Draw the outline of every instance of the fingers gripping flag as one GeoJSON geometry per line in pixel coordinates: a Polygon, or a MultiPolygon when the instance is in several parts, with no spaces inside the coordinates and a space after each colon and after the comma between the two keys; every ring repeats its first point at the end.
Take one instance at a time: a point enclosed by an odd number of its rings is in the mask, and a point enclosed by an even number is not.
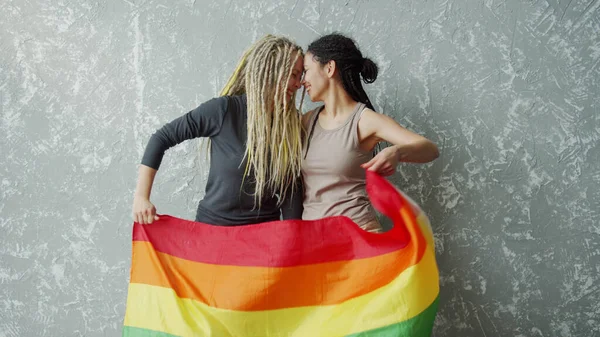
{"type": "Polygon", "coordinates": [[[314,221],[279,221],[248,226],[229,227],[208,225],[162,215],[160,220],[150,225],[134,224],[131,273],[123,332],[123,337],[164,337],[179,336],[258,337],[409,336],[413,337],[430,336],[437,309],[439,282],[432,234],[428,219],[415,203],[378,175],[367,172],[367,191],[374,206],[393,221],[393,230],[380,234],[365,232],[347,217],[332,217],[314,221]]]}

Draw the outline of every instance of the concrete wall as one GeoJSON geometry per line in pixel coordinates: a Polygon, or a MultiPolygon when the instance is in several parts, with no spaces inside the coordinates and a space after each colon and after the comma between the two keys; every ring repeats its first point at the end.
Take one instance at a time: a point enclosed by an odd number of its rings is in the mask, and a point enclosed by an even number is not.
{"type": "MultiPolygon", "coordinates": [[[[171,0],[0,1],[0,300],[0,336],[119,336],[125,307],[130,258],[131,204],[138,164],[145,144],[154,129],[216,95],[233,69],[243,49],[264,33],[287,34],[303,46],[324,32],[341,31],[355,38],[366,55],[381,65],[380,78],[367,89],[377,109],[437,142],[443,155],[431,165],[403,165],[393,180],[427,210],[435,228],[442,289],[435,336],[600,336],[600,114],[600,0],[365,1],[171,0]]],[[[170,150],[158,175],[153,196],[159,212],[192,219],[206,180],[206,165],[198,143],[192,141],[170,150]]]]}

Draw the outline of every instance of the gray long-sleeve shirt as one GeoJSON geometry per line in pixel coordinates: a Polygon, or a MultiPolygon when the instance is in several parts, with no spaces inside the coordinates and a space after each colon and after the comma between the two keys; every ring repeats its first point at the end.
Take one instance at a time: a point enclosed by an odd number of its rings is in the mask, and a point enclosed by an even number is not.
{"type": "Polygon", "coordinates": [[[186,140],[201,137],[211,137],[210,168],[204,198],[199,203],[195,221],[217,225],[242,225],[277,220],[282,219],[302,219],[302,184],[300,180],[293,196],[285,196],[281,208],[277,204],[277,197],[269,193],[263,193],[263,200],[260,207],[254,207],[254,194],[255,186],[252,176],[243,177],[246,166],[246,160],[242,161],[245,153],[247,134],[247,100],[245,95],[213,98],[195,109],[163,126],[151,136],[142,159],[141,164],[158,170],[165,152],[169,148],[186,140]]]}

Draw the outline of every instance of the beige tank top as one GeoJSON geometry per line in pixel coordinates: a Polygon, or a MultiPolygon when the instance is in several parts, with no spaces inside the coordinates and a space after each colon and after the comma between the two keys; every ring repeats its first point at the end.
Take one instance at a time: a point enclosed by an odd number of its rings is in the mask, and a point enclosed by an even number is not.
{"type": "Polygon", "coordinates": [[[358,129],[359,120],[365,107],[364,103],[358,103],[354,110],[343,125],[331,130],[323,129],[318,122],[318,116],[323,107],[314,110],[309,120],[307,140],[304,145],[304,159],[302,165],[302,170],[305,186],[303,220],[313,220],[331,216],[347,216],[364,229],[371,231],[377,231],[381,229],[368,198],[365,187],[365,171],[360,165],[372,159],[372,153],[368,151],[363,151],[359,148],[358,129]]]}

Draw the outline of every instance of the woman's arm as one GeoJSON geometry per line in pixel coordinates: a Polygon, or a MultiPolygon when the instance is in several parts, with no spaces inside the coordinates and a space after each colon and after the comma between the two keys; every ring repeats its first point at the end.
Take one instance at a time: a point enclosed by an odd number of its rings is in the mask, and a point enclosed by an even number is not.
{"type": "Polygon", "coordinates": [[[137,185],[134,196],[133,207],[133,217],[134,221],[143,224],[150,224],[154,221],[159,220],[159,218],[156,214],[156,207],[149,201],[154,179],[157,170],[142,164],[139,168],[137,185]]]}
{"type": "Polygon", "coordinates": [[[153,183],[156,173],[160,166],[165,152],[170,148],[189,139],[201,137],[213,137],[219,133],[227,110],[227,97],[221,97],[209,100],[190,112],[164,125],[153,134],[147,144],[139,169],[138,178],[133,205],[133,220],[141,224],[150,224],[157,219],[155,206],[149,200],[153,183]]]}
{"type": "Polygon", "coordinates": [[[428,139],[404,128],[393,119],[385,115],[377,113],[367,108],[363,113],[359,125],[359,133],[363,139],[374,137],[379,141],[383,140],[394,145],[386,148],[379,153],[370,161],[362,166],[363,168],[375,171],[383,175],[389,175],[394,173],[398,162],[425,163],[435,160],[439,155],[439,151],[436,145],[428,139]]]}

